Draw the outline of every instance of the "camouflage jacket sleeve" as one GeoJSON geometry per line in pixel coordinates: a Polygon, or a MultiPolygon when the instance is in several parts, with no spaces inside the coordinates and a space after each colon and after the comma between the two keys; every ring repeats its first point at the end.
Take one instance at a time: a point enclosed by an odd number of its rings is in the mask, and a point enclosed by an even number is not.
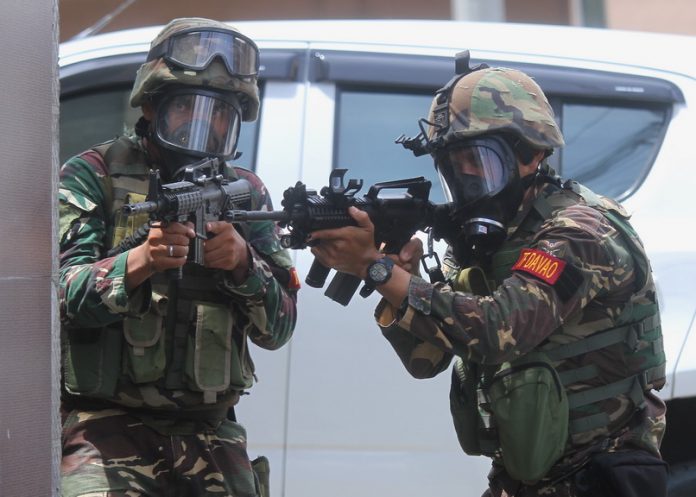
{"type": "Polygon", "coordinates": [[[110,210],[111,191],[107,172],[101,156],[92,150],[68,161],[61,169],[59,188],[59,286],[59,302],[61,322],[80,327],[101,327],[120,320],[127,315],[142,315],[149,306],[151,292],[147,284],[141,286],[129,296],[126,291],[124,281],[127,254],[102,259],[107,228],[106,223],[110,210]]]}
{"type": "Polygon", "coordinates": [[[528,246],[566,262],[563,273],[556,283],[550,284],[535,276],[522,271],[514,271],[489,297],[454,291],[447,283],[430,284],[415,275],[411,278],[408,296],[392,322],[385,318],[386,303],[382,301],[375,312],[384,334],[412,374],[431,376],[442,370],[442,361],[452,354],[483,364],[499,364],[525,354],[549,337],[565,323],[582,322],[607,327],[618,315],[633,291],[634,263],[619,234],[598,211],[583,205],[576,205],[562,210],[544,224],[529,242],[528,246]],[[414,356],[425,351],[423,343],[429,345],[427,361],[414,356]],[[406,341],[403,334],[412,335],[416,340],[406,341]]]}
{"type": "MultiPolygon", "coordinates": [[[[286,343],[292,335],[296,321],[296,295],[299,285],[289,252],[280,246],[280,235],[278,226],[273,221],[250,223],[247,236],[251,259],[251,268],[247,279],[242,285],[235,285],[230,278],[224,277],[222,281],[222,291],[236,297],[242,298],[250,319],[253,325],[249,331],[249,336],[254,343],[266,349],[275,349],[286,343]]],[[[236,168],[236,175],[247,180],[253,185],[252,210],[272,210],[272,202],[263,182],[253,172],[240,168],[236,168]]]]}

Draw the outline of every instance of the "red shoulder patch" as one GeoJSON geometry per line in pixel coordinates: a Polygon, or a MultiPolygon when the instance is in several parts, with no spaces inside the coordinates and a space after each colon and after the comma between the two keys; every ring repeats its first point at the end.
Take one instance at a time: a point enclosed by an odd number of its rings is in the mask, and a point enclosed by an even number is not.
{"type": "Polygon", "coordinates": [[[521,251],[519,259],[511,269],[514,271],[523,271],[532,275],[542,280],[551,285],[555,284],[565,268],[566,262],[547,253],[536,249],[525,248],[521,251]]]}
{"type": "Polygon", "coordinates": [[[290,278],[289,285],[289,289],[298,290],[301,286],[298,274],[295,268],[293,267],[289,269],[290,278]]]}

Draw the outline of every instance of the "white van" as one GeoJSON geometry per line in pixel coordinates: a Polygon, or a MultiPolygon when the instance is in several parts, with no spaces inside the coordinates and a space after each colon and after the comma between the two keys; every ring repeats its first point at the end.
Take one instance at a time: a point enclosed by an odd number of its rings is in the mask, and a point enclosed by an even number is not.
{"type": "MultiPolygon", "coordinates": [[[[313,21],[304,22],[246,22],[232,23],[261,46],[261,119],[244,127],[239,164],[254,170],[264,179],[279,209],[283,191],[299,180],[319,190],[335,168],[349,168],[347,177],[363,179],[366,187],[376,182],[425,175],[434,182],[432,201],[443,200],[429,157],[416,158],[393,141],[399,134],[416,135],[418,118],[426,117],[432,95],[454,75],[454,53],[469,48],[472,61],[517,68],[533,76],[549,96],[568,146],[550,158],[556,170],[624,203],[649,251],[658,286],[669,378],[661,394],[668,402],[668,428],[662,451],[672,466],[671,497],[696,495],[696,423],[690,419],[696,411],[696,238],[693,234],[696,191],[696,67],[693,63],[696,38],[536,25],[410,21],[313,21]]],[[[459,448],[449,415],[449,373],[428,381],[411,379],[373,322],[376,294],[364,300],[356,295],[346,308],[325,297],[322,290],[304,286],[299,295],[297,328],[291,343],[277,352],[253,351],[260,380],[238,407],[238,418],[248,428],[250,457],[263,453],[271,459],[272,495],[289,497],[478,496],[485,489],[488,459],[465,456],[459,448]]],[[[105,34],[63,44],[60,48],[61,111],[60,116],[61,160],[121,132],[124,121],[132,124],[139,114],[126,104],[131,84],[159,27],[105,34]]],[[[313,260],[309,250],[294,252],[302,278],[313,260]]]]}

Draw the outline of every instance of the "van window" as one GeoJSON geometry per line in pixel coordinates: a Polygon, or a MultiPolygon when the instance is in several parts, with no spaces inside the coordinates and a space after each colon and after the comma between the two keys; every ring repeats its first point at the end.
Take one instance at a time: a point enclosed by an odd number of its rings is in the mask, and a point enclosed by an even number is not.
{"type": "Polygon", "coordinates": [[[647,108],[575,103],[564,103],[562,113],[562,128],[566,144],[561,154],[560,174],[566,179],[572,178],[587,186],[596,192],[622,200],[632,193],[643,180],[654,160],[663,138],[667,121],[667,110],[663,107],[647,108]]]}
{"type": "MultiPolygon", "coordinates": [[[[665,133],[669,115],[668,107],[660,105],[632,106],[559,100],[561,123],[566,145],[560,154],[554,154],[549,161],[565,179],[575,179],[597,192],[621,200],[633,193],[646,176],[656,156],[665,133]]],[[[374,182],[421,176],[425,176],[433,182],[431,200],[438,202],[445,201],[430,156],[417,157],[393,142],[402,133],[412,137],[419,132],[418,119],[426,117],[432,99],[431,94],[345,89],[338,92],[334,167],[349,169],[347,178],[362,178],[364,182],[363,195],[374,182]]]]}
{"type": "Polygon", "coordinates": [[[131,108],[127,101],[131,90],[117,89],[88,93],[83,93],[62,101],[60,107],[59,125],[60,135],[60,158],[61,164],[72,156],[81,152],[91,146],[113,138],[123,133],[124,126],[132,128],[140,113],[131,108]]]}
{"type": "Polygon", "coordinates": [[[430,200],[437,203],[444,202],[444,196],[430,156],[415,157],[412,152],[395,143],[395,139],[402,134],[413,137],[419,133],[418,120],[427,116],[433,94],[359,90],[346,89],[337,91],[336,134],[334,168],[348,168],[346,179],[363,179],[363,189],[359,192],[359,196],[366,194],[370,186],[378,182],[424,176],[432,181],[430,200]]]}
{"type": "MultiPolygon", "coordinates": [[[[139,109],[131,108],[129,102],[130,88],[123,88],[80,93],[61,100],[59,121],[60,139],[60,160],[61,164],[74,155],[79,153],[94,145],[111,139],[121,134],[127,129],[132,129],[141,114],[139,109]]],[[[238,161],[241,166],[254,170],[255,163],[258,121],[242,123],[238,148],[244,154],[238,161]]]]}

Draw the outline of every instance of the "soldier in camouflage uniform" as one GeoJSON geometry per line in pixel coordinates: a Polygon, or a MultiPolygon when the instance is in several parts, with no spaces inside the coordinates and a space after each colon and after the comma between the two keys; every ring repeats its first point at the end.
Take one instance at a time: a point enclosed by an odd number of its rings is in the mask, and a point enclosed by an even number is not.
{"type": "Polygon", "coordinates": [[[453,209],[442,281],[430,282],[419,277],[418,260],[423,253],[421,240],[411,240],[397,256],[386,257],[375,248],[372,223],[364,212],[350,208],[358,226],[312,233],[312,238],[320,243],[311,250],[326,265],[365,279],[384,296],[374,313],[379,326],[407,369],[415,378],[429,378],[446,370],[454,357],[450,404],[457,435],[466,453],[491,457],[493,464],[485,496],[659,496],[665,494],[666,468],[658,453],[665,426],[665,404],[652,392],[663,387],[665,366],[655,288],[646,254],[622,206],[572,181],[562,182],[544,159],[564,143],[547,100],[539,86],[519,70],[482,67],[463,70],[436,94],[423,134],[406,142],[416,153],[431,153],[453,209]]]}
{"type": "Polygon", "coordinates": [[[258,476],[268,462],[260,458],[254,472],[246,450],[246,432],[234,419],[234,405],[254,381],[254,368],[248,351],[248,340],[265,349],[278,349],[290,339],[295,325],[298,282],[289,254],[280,246],[277,226],[271,222],[253,224],[243,238],[229,222],[208,222],[204,253],[205,267],[186,262],[190,241],[196,236],[191,223],[152,224],[147,231],[147,219],[121,216],[121,205],[146,198],[149,169],[158,169],[165,183],[176,181],[180,167],[210,156],[224,158],[227,179],[245,178],[252,186],[251,209],[272,210],[270,197],[261,180],[251,171],[229,165],[227,160],[235,157],[240,121],[254,121],[258,113],[258,49],[253,42],[226,24],[197,17],[169,22],[152,43],[148,58],[139,70],[129,102],[144,112],[133,133],[97,146],[67,161],[60,172],[60,307],[62,350],[62,496],[247,496],[268,495],[258,476]],[[174,287],[163,271],[183,267],[183,277],[174,287]]]}

